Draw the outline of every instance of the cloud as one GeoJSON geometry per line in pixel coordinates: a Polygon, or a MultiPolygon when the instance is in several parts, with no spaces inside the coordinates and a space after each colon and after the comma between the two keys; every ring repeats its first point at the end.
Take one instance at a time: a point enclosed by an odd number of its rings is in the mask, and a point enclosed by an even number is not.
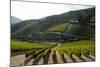
{"type": "Polygon", "coordinates": [[[91,7],[92,6],[86,6],[74,5],[70,5],[56,4],[50,4],[42,3],[28,2],[22,2],[12,1],[11,4],[11,15],[19,18],[23,20],[30,19],[37,19],[52,15],[57,14],[59,14],[73,10],[76,10],[83,9],[91,7]]]}

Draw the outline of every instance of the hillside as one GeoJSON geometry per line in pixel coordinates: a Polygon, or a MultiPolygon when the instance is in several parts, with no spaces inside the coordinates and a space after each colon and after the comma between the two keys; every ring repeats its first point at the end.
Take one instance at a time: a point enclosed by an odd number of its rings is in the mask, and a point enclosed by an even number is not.
{"type": "Polygon", "coordinates": [[[56,32],[54,31],[59,32],[63,32],[61,33],[65,32],[66,29],[69,25],[69,23],[58,23],[60,24],[55,24],[51,26],[47,29],[45,30],[48,32],[56,32]]]}
{"type": "Polygon", "coordinates": [[[78,37],[77,36],[81,37],[85,36],[83,37],[94,37],[95,35],[94,36],[95,26],[95,8],[93,7],[94,8],[82,9],[83,10],[70,11],[62,14],[49,16],[47,17],[36,20],[32,19],[33,20],[26,20],[21,22],[17,24],[13,27],[11,28],[12,30],[12,38],[17,39],[15,38],[25,40],[32,39],[37,40],[35,39],[41,40],[41,37],[45,35],[46,33],[47,37],[46,35],[47,38],[45,39],[52,41],[52,39],[56,40],[56,38],[58,38],[57,40],[58,42],[59,37],[64,37],[61,35],[65,34],[63,35],[68,35],[66,36],[67,38],[69,34],[72,38],[72,36],[78,37]],[[60,34],[57,33],[59,32],[60,34]],[[54,36],[51,36],[52,35],[54,36]]]}

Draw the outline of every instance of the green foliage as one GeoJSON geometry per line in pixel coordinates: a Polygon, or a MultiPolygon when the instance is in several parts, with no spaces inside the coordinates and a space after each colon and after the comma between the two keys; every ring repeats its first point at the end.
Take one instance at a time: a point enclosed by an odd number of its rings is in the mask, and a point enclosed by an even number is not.
{"type": "Polygon", "coordinates": [[[58,32],[64,32],[68,26],[70,24],[66,22],[67,23],[63,23],[55,24],[49,27],[46,31],[53,32],[57,31],[58,32]]]}
{"type": "Polygon", "coordinates": [[[70,24],[66,30],[66,33],[69,34],[77,34],[78,30],[82,27],[78,24],[70,24]]]}
{"type": "Polygon", "coordinates": [[[48,44],[38,43],[31,43],[19,41],[15,40],[12,40],[11,43],[11,51],[15,52],[26,51],[32,50],[35,49],[41,49],[53,47],[54,45],[49,44],[48,46],[48,44]]]}
{"type": "Polygon", "coordinates": [[[68,54],[69,55],[74,54],[78,56],[80,56],[82,54],[87,55],[91,52],[95,52],[95,44],[94,40],[85,40],[81,41],[78,41],[66,43],[62,43],[62,45],[60,45],[57,49],[61,55],[63,51],[64,52],[68,54]]]}

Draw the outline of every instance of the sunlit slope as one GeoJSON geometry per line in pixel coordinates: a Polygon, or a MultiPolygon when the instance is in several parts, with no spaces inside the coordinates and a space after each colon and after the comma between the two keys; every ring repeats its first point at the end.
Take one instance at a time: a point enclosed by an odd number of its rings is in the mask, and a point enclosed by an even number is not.
{"type": "Polygon", "coordinates": [[[55,24],[49,27],[46,31],[51,32],[64,32],[68,26],[70,24],[68,23],[58,23],[60,24],[55,24]]]}
{"type": "Polygon", "coordinates": [[[83,26],[79,24],[70,24],[67,29],[65,33],[67,34],[76,35],[87,36],[91,35],[91,33],[90,28],[89,30],[87,26],[83,26]]]}

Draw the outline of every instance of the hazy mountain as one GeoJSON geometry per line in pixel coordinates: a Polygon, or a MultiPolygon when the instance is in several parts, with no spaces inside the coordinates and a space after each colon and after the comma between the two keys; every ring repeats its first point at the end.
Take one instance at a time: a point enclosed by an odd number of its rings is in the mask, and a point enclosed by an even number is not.
{"type": "Polygon", "coordinates": [[[16,24],[22,21],[22,20],[16,17],[12,16],[11,17],[11,24],[16,24]]]}

